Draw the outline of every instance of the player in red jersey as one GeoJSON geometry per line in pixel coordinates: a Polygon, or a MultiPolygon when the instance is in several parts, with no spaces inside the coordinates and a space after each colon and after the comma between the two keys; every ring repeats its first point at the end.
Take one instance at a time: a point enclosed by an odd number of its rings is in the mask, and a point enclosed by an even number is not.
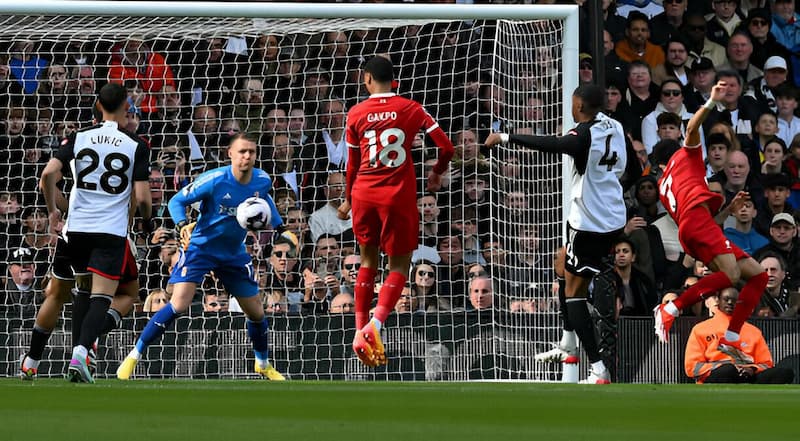
{"type": "MultiPolygon", "coordinates": [[[[724,202],[722,195],[710,191],[706,179],[706,168],[702,156],[699,129],[713,107],[728,93],[732,93],[724,81],[720,81],[712,88],[710,100],[694,114],[687,126],[686,145],[673,152],[663,152],[669,159],[659,183],[659,190],[661,202],[678,225],[679,239],[686,253],[705,263],[714,273],[701,279],[673,302],[655,307],[655,331],[660,341],[667,342],[669,330],[680,310],[696,303],[704,296],[738,284],[740,277],[747,281],[741,292],[726,334],[720,341],[719,349],[733,357],[749,357],[741,351],[740,331],[743,324],[752,313],[766,287],[768,276],[757,262],[725,237],[713,218],[724,202]]],[[[733,210],[750,198],[747,193],[741,192],[732,200],[733,210]]]]}
{"type": "Polygon", "coordinates": [[[350,150],[346,176],[346,197],[338,211],[339,218],[347,219],[352,205],[353,232],[360,245],[361,263],[355,286],[355,311],[357,332],[353,344],[354,350],[361,361],[369,367],[387,363],[379,329],[399,299],[407,280],[412,252],[417,248],[419,229],[419,213],[416,205],[417,191],[415,168],[411,158],[411,145],[416,134],[423,129],[440,149],[438,160],[428,177],[427,188],[431,192],[441,188],[441,176],[447,169],[454,152],[453,145],[445,133],[419,103],[396,95],[391,92],[393,80],[393,65],[387,58],[376,56],[367,62],[364,68],[364,82],[370,97],[352,108],[347,115],[346,140],[350,150]],[[388,255],[389,274],[382,285],[372,320],[368,321],[381,249],[388,255]]]}

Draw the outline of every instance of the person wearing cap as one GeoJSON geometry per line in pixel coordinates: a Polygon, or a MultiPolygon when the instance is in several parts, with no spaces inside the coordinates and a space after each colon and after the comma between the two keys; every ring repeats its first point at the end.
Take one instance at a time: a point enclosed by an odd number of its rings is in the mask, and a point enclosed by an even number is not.
{"type": "Polygon", "coordinates": [[[14,250],[10,253],[9,266],[9,275],[6,279],[3,291],[4,295],[0,302],[0,306],[4,305],[8,306],[16,304],[31,304],[35,301],[40,302],[41,290],[36,275],[36,266],[32,249],[25,247],[21,247],[14,250]]]}
{"type": "Polygon", "coordinates": [[[628,15],[625,34],[626,38],[616,43],[615,50],[620,59],[629,62],[637,60],[643,61],[652,68],[656,66],[664,63],[665,57],[662,48],[654,44],[649,41],[650,33],[650,27],[647,16],[639,12],[632,12],[628,15]]]}
{"type": "Polygon", "coordinates": [[[780,56],[788,60],[791,54],[785,47],[778,43],[774,35],[769,31],[772,23],[772,18],[768,8],[752,8],[749,11],[743,27],[751,37],[753,45],[753,53],[750,58],[752,63],[758,67],[763,69],[769,56],[780,56]]]}
{"type": "Polygon", "coordinates": [[[785,58],[781,56],[770,56],[764,65],[764,75],[753,80],[748,83],[748,89],[747,93],[753,95],[758,103],[762,113],[766,112],[777,113],[777,106],[774,94],[775,89],[786,81],[788,77],[788,66],[785,58]]]}
{"type": "Polygon", "coordinates": [[[591,55],[587,53],[579,53],[579,80],[581,84],[588,83],[592,83],[593,73],[593,60],[591,55]]]}
{"type": "Polygon", "coordinates": [[[756,207],[759,212],[754,221],[754,227],[761,235],[768,236],[770,233],[770,226],[775,215],[781,213],[792,214],[794,209],[787,201],[790,194],[791,180],[788,174],[781,173],[763,175],[762,180],[764,188],[764,200],[756,207]]]}
{"type": "Polygon", "coordinates": [[[796,236],[797,230],[797,224],[792,214],[786,213],[778,213],[772,217],[769,229],[769,243],[765,246],[756,251],[753,257],[759,261],[769,253],[774,253],[781,256],[786,262],[786,271],[789,278],[795,280],[800,280],[800,242],[796,236]]]}
{"type": "Polygon", "coordinates": [[[684,104],[689,112],[694,113],[709,98],[711,89],[713,85],[716,71],[713,63],[709,58],[703,57],[692,59],[688,67],[688,75],[689,83],[685,88],[684,104]]]}
{"type": "Polygon", "coordinates": [[[800,29],[798,29],[797,22],[800,21],[800,15],[796,12],[794,0],[774,0],[772,7],[772,21],[771,32],[775,37],[778,43],[791,51],[796,51],[799,44],[800,46],[800,29]]]}
{"type": "Polygon", "coordinates": [[[659,85],[668,78],[675,78],[679,80],[682,86],[687,86],[689,82],[688,72],[686,66],[690,60],[689,58],[688,45],[682,37],[674,36],[666,43],[665,50],[665,62],[653,68],[652,73],[652,80],[655,84],[659,85]]]}

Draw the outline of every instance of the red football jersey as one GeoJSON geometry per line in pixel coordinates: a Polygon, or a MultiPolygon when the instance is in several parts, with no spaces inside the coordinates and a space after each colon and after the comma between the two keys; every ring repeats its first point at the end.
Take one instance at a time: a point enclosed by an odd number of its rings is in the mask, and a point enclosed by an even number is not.
{"type": "Polygon", "coordinates": [[[347,115],[346,142],[351,149],[348,161],[359,161],[358,171],[350,193],[356,197],[378,203],[390,204],[399,199],[416,201],[417,186],[415,168],[412,161],[411,148],[415,136],[423,128],[428,134],[439,126],[418,102],[391,93],[373,94],[364,101],[351,108],[347,115]]]}
{"type": "Polygon", "coordinates": [[[663,205],[676,222],[680,224],[683,214],[690,209],[706,202],[712,215],[716,214],[724,202],[724,196],[709,190],[706,178],[706,169],[702,154],[701,147],[693,148],[682,147],[672,156],[659,182],[659,189],[660,199],[663,205]]]}

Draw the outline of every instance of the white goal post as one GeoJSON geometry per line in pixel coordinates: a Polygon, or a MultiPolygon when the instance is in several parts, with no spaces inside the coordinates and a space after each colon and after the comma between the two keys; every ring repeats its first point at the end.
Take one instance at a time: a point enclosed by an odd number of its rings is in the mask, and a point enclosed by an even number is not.
{"type": "MultiPolygon", "coordinates": [[[[272,153],[277,133],[266,137],[270,108],[282,111],[290,125],[293,110],[302,110],[309,150],[296,150],[325,156],[299,158],[328,166],[334,162],[328,132],[333,133],[333,101],[339,101],[347,108],[362,98],[356,64],[341,68],[335,47],[345,45],[348,59],[360,61],[381,53],[391,57],[399,74],[398,93],[420,101],[458,145],[462,160],[452,163],[451,186],[437,197],[434,233],[423,228],[421,242],[430,246],[437,274],[460,278],[439,280],[440,291],[462,303],[424,314],[394,314],[385,327],[389,366],[376,372],[362,367],[348,348],[353,334],[352,314],[301,313],[271,316],[271,340],[276,367],[295,379],[405,379],[425,380],[514,379],[549,381],[557,379],[560,367],[534,365],[532,353],[548,349],[561,328],[551,288],[553,252],[561,245],[570,193],[571,162],[560,157],[503,146],[467,154],[467,132],[478,138],[498,129],[540,134],[559,134],[572,127],[571,94],[578,85],[578,6],[572,5],[312,4],[308,3],[30,0],[0,3],[0,61],[9,63],[9,78],[0,78],[0,122],[6,131],[15,117],[27,118],[23,134],[46,157],[37,123],[51,123],[51,139],[89,123],[84,113],[69,107],[90,94],[75,87],[75,96],[57,97],[48,75],[50,66],[62,65],[71,85],[85,80],[109,81],[126,41],[134,37],[166,61],[189,126],[180,125],[180,142],[168,137],[158,111],[164,92],[153,93],[148,114],[148,88],[135,81],[143,90],[141,134],[153,142],[154,155],[184,147],[203,167],[224,160],[206,152],[205,140],[222,138],[227,122],[256,135],[262,152],[272,153]],[[481,261],[499,299],[482,311],[471,305],[466,261],[481,261]],[[280,41],[272,68],[260,59],[257,72],[252,57],[259,49],[253,43],[266,36],[280,41]],[[223,57],[234,62],[215,71],[208,66],[206,42],[221,39],[223,57]],[[453,251],[438,250],[444,235],[460,238],[463,258],[449,266],[453,251]],[[252,91],[263,94],[263,107],[254,124],[249,101],[241,113],[237,106],[252,91]],[[41,71],[32,78],[18,78],[20,52],[26,61],[42,59],[41,71]],[[316,75],[328,82],[328,94],[317,97],[309,94],[316,86],[302,79],[316,75]],[[489,237],[501,243],[503,261],[483,244],[489,237]],[[214,131],[200,137],[204,119],[213,119],[214,131]],[[283,73],[283,63],[301,64],[302,71],[283,73]],[[65,109],[47,107],[58,98],[65,109]],[[480,180],[485,187],[465,189],[480,180]],[[211,107],[200,117],[197,110],[211,107]],[[343,43],[336,34],[347,34],[343,43]]],[[[241,314],[203,313],[200,304],[149,350],[135,374],[140,377],[232,378],[251,375],[250,351],[241,314]]],[[[15,375],[17,361],[29,344],[34,312],[32,305],[4,304],[0,304],[0,349],[0,375],[15,375]]],[[[34,183],[36,175],[25,156],[1,156],[0,193],[20,198],[21,216],[26,205],[41,206],[34,183]]],[[[149,317],[138,312],[101,340],[99,377],[111,377],[149,317]]],[[[70,322],[67,311],[52,336],[39,375],[60,375],[68,354],[70,322]]],[[[308,213],[325,202],[326,180],[312,180],[307,197],[287,178],[292,201],[308,213]]],[[[153,286],[150,271],[159,272],[158,252],[145,243],[139,251],[145,292],[164,286],[153,286]]],[[[3,254],[26,244],[28,230],[1,231],[3,254]]],[[[430,160],[436,150],[422,139],[418,157],[430,160]]],[[[422,186],[430,165],[419,164],[417,175],[422,186]]],[[[14,145],[25,152],[25,139],[14,145]]]]}

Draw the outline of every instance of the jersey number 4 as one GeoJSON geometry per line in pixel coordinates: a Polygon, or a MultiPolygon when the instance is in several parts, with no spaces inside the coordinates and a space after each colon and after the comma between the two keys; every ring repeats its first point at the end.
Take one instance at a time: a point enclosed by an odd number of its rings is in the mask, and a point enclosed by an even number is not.
{"type": "Polygon", "coordinates": [[[381,130],[380,137],[375,130],[371,130],[365,131],[364,136],[367,138],[369,146],[369,163],[371,167],[377,167],[379,162],[385,166],[390,167],[399,167],[406,159],[407,155],[403,145],[405,138],[405,134],[401,129],[393,128],[381,130]],[[380,151],[378,151],[378,142],[380,142],[380,151]],[[394,151],[394,157],[391,155],[394,151]]]}
{"type": "MultiPolygon", "coordinates": [[[[130,165],[130,160],[126,155],[119,153],[110,153],[105,158],[103,162],[106,171],[100,175],[99,184],[102,190],[107,193],[114,194],[119,194],[125,191],[128,185],[128,178],[126,173],[130,165]],[[112,184],[112,177],[118,178],[114,180],[116,185],[112,184]]],[[[87,182],[86,177],[92,173],[99,167],[100,159],[98,153],[91,149],[83,149],[76,154],[75,159],[80,160],[89,159],[88,165],[77,173],[77,177],[76,184],[77,188],[94,191],[97,190],[97,184],[93,182],[87,182]]]]}
{"type": "Polygon", "coordinates": [[[605,150],[604,154],[599,161],[599,165],[603,166],[607,166],[607,171],[612,171],[613,167],[618,161],[618,156],[617,152],[611,152],[611,145],[612,135],[607,135],[605,143],[605,150]]]}

